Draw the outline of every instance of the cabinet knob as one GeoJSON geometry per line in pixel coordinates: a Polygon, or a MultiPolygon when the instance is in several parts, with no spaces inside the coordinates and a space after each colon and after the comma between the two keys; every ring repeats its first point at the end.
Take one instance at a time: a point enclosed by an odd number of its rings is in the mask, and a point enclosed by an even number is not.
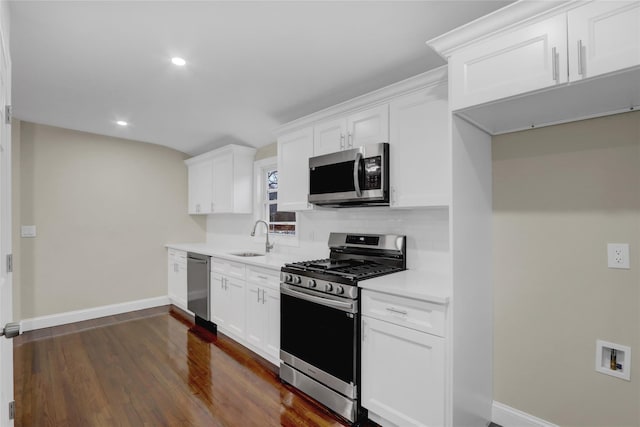
{"type": "Polygon", "coordinates": [[[327,283],[325,286],[325,290],[328,292],[331,292],[333,289],[333,285],[331,283],[327,283]]]}

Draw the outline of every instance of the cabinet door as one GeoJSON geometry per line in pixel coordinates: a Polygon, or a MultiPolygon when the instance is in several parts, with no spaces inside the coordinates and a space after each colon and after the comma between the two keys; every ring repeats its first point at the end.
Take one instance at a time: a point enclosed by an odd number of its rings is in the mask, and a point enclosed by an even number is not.
{"type": "Polygon", "coordinates": [[[448,205],[450,197],[450,154],[449,132],[450,124],[447,99],[448,88],[446,82],[414,93],[397,98],[390,103],[390,119],[391,123],[390,136],[390,161],[391,207],[443,206],[448,205]]]}
{"type": "Polygon", "coordinates": [[[173,301],[177,292],[178,282],[178,266],[176,254],[176,250],[170,249],[168,251],[168,287],[167,291],[170,298],[173,301]]]}
{"type": "Polygon", "coordinates": [[[567,57],[566,18],[564,13],[544,21],[521,27],[507,33],[497,35],[485,41],[478,42],[455,54],[449,59],[450,81],[452,89],[451,108],[455,110],[555,85],[567,81],[567,57]]]}
{"type": "Polygon", "coordinates": [[[389,142],[389,109],[387,104],[379,106],[350,115],[347,119],[347,149],[358,147],[367,144],[385,142],[389,142]]]}
{"type": "Polygon", "coordinates": [[[313,155],[316,156],[339,151],[345,149],[347,144],[347,123],[345,118],[337,119],[319,123],[314,126],[314,146],[313,155]]]}
{"type": "Polygon", "coordinates": [[[211,211],[214,213],[228,213],[233,212],[233,198],[234,194],[233,169],[233,152],[227,152],[215,156],[212,160],[212,206],[211,211]]]}
{"type": "Polygon", "coordinates": [[[245,321],[245,282],[241,280],[230,278],[225,278],[226,283],[225,287],[225,291],[227,295],[227,306],[225,309],[225,322],[226,330],[237,337],[244,339],[245,321]]]}
{"type": "Polygon", "coordinates": [[[279,289],[264,288],[263,291],[263,303],[265,308],[264,312],[265,318],[265,324],[264,349],[274,360],[279,360],[280,354],[280,293],[279,289]]]}
{"type": "Polygon", "coordinates": [[[205,214],[210,213],[212,200],[212,174],[213,170],[211,161],[207,160],[200,163],[193,164],[188,167],[188,195],[189,203],[188,210],[189,214],[205,214]]]}
{"type": "Polygon", "coordinates": [[[247,283],[245,303],[246,311],[246,315],[245,336],[248,343],[258,348],[263,348],[264,346],[265,325],[263,311],[263,306],[261,302],[262,290],[257,284],[247,283]]]}
{"type": "Polygon", "coordinates": [[[362,323],[362,406],[379,416],[399,426],[444,426],[445,400],[445,388],[444,339],[411,329],[363,316],[362,323]]]}
{"type": "Polygon", "coordinates": [[[211,321],[217,325],[220,329],[226,329],[227,323],[226,325],[228,301],[227,294],[225,290],[225,277],[219,274],[211,274],[210,284],[211,288],[210,296],[211,295],[210,309],[211,313],[211,321]]]}
{"type": "Polygon", "coordinates": [[[279,177],[278,188],[278,209],[281,211],[293,211],[308,210],[313,207],[308,203],[309,169],[308,159],[313,155],[313,128],[309,127],[278,138],[278,171],[279,177]]]}
{"type": "Polygon", "coordinates": [[[569,76],[571,81],[594,76],[634,66],[640,65],[640,1],[596,1],[568,11],[568,28],[569,76]]]}

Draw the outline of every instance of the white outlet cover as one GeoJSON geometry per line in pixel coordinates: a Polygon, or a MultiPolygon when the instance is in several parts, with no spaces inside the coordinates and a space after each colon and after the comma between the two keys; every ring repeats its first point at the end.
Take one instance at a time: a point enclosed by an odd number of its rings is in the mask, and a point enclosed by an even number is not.
{"type": "Polygon", "coordinates": [[[622,269],[630,269],[629,244],[623,243],[607,243],[608,265],[609,268],[622,269]]]}

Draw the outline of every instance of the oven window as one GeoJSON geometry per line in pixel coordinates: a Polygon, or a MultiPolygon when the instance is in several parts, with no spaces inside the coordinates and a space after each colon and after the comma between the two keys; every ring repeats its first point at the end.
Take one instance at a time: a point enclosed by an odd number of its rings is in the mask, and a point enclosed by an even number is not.
{"type": "Polygon", "coordinates": [[[281,349],[296,357],[338,378],[347,383],[354,383],[356,333],[358,325],[357,316],[350,318],[348,313],[339,310],[296,298],[288,295],[281,294],[281,349]]]}

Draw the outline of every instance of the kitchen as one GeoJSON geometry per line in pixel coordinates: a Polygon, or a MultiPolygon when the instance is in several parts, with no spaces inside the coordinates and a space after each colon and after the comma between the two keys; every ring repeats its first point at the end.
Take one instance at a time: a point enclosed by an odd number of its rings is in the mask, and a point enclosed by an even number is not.
{"type": "MultiPolygon", "coordinates": [[[[593,369],[596,338],[636,347],[638,316],[637,272],[630,270],[607,270],[598,255],[608,242],[630,242],[633,251],[637,239],[637,192],[625,185],[619,194],[604,192],[616,187],[610,176],[618,176],[624,185],[637,182],[637,113],[627,113],[588,121],[493,137],[493,256],[480,250],[462,256],[479,259],[477,268],[493,267],[493,299],[485,307],[494,306],[493,347],[493,400],[558,424],[605,425],[604,417],[615,425],[638,425],[638,411],[630,402],[637,402],[638,388],[634,383],[604,376],[593,369]],[[508,284],[529,278],[529,287],[518,291],[508,284]],[[566,304],[577,304],[580,315],[566,316],[566,304]],[[578,142],[552,145],[553,141],[567,141],[573,128],[578,142]],[[610,217],[618,218],[613,229],[605,227],[610,217]],[[588,163],[578,162],[581,154],[591,154],[588,163]],[[557,246],[550,248],[543,238],[548,235],[557,246]],[[613,131],[617,137],[603,147],[597,143],[610,140],[613,131]],[[584,257],[566,259],[566,252],[584,257]],[[592,401],[593,411],[581,407],[592,401]],[[511,245],[518,245],[517,254],[508,249],[511,245]],[[566,233],[565,241],[552,235],[566,233]],[[619,159],[631,163],[622,169],[619,159]],[[585,313],[603,311],[592,318],[585,313]],[[587,293],[579,285],[589,283],[587,293]],[[551,162],[535,163],[537,157],[551,162]],[[557,295],[558,301],[542,299],[557,295]],[[563,259],[559,265],[551,254],[563,259]],[[549,215],[559,215],[556,224],[549,215]],[[580,388],[569,385],[579,380],[580,388]],[[504,265],[495,259],[510,260],[504,265]]],[[[39,319],[38,327],[46,327],[49,315],[130,302],[130,309],[142,308],[133,303],[162,295],[150,282],[166,283],[166,243],[201,241],[236,249],[264,251],[264,236],[254,239],[249,236],[255,220],[252,214],[184,215],[188,201],[186,173],[179,154],[158,146],[126,147],[124,141],[27,122],[12,127],[12,136],[22,146],[12,154],[20,157],[21,173],[15,182],[22,187],[19,206],[21,225],[37,224],[38,237],[17,239],[13,252],[23,255],[20,283],[33,283],[38,288],[24,288],[14,296],[21,299],[16,319],[39,319]],[[56,293],[88,276],[96,278],[96,288],[89,292],[76,288],[77,299],[56,299],[56,293]],[[160,271],[133,268],[145,257],[164,260],[160,271]],[[135,261],[126,249],[145,239],[155,253],[139,253],[135,261]],[[162,227],[163,220],[177,225],[160,236],[151,225],[162,227]],[[91,247],[86,236],[104,239],[110,243],[91,247]],[[55,258],[62,241],[74,251],[55,258]],[[132,287],[117,272],[129,274],[139,286],[132,287]],[[133,195],[122,191],[133,182],[140,183],[133,195]],[[133,170],[131,177],[113,174],[117,164],[120,171],[133,170]],[[54,271],[60,276],[60,285],[49,284],[54,271]],[[60,234],[47,240],[47,229],[60,234]],[[113,271],[114,275],[96,275],[96,271],[113,271]],[[97,221],[104,221],[103,230],[95,230],[97,221]],[[82,158],[81,162],[68,161],[75,156],[82,158]],[[77,265],[89,265],[85,272],[77,265]],[[126,164],[139,166],[125,170],[126,164]],[[81,257],[79,263],[70,255],[81,257]]],[[[406,234],[408,271],[447,269],[451,250],[461,250],[472,229],[451,240],[449,207],[422,208],[416,209],[372,208],[302,210],[297,212],[300,231],[296,247],[276,241],[276,253],[308,259],[328,256],[327,240],[331,231],[406,234]]],[[[282,154],[272,143],[258,148],[256,160],[282,154]]],[[[499,114],[517,123],[508,103],[499,114]]],[[[467,114],[482,124],[482,110],[467,114]]],[[[527,105],[520,105],[516,111],[526,111],[527,105]]]]}

